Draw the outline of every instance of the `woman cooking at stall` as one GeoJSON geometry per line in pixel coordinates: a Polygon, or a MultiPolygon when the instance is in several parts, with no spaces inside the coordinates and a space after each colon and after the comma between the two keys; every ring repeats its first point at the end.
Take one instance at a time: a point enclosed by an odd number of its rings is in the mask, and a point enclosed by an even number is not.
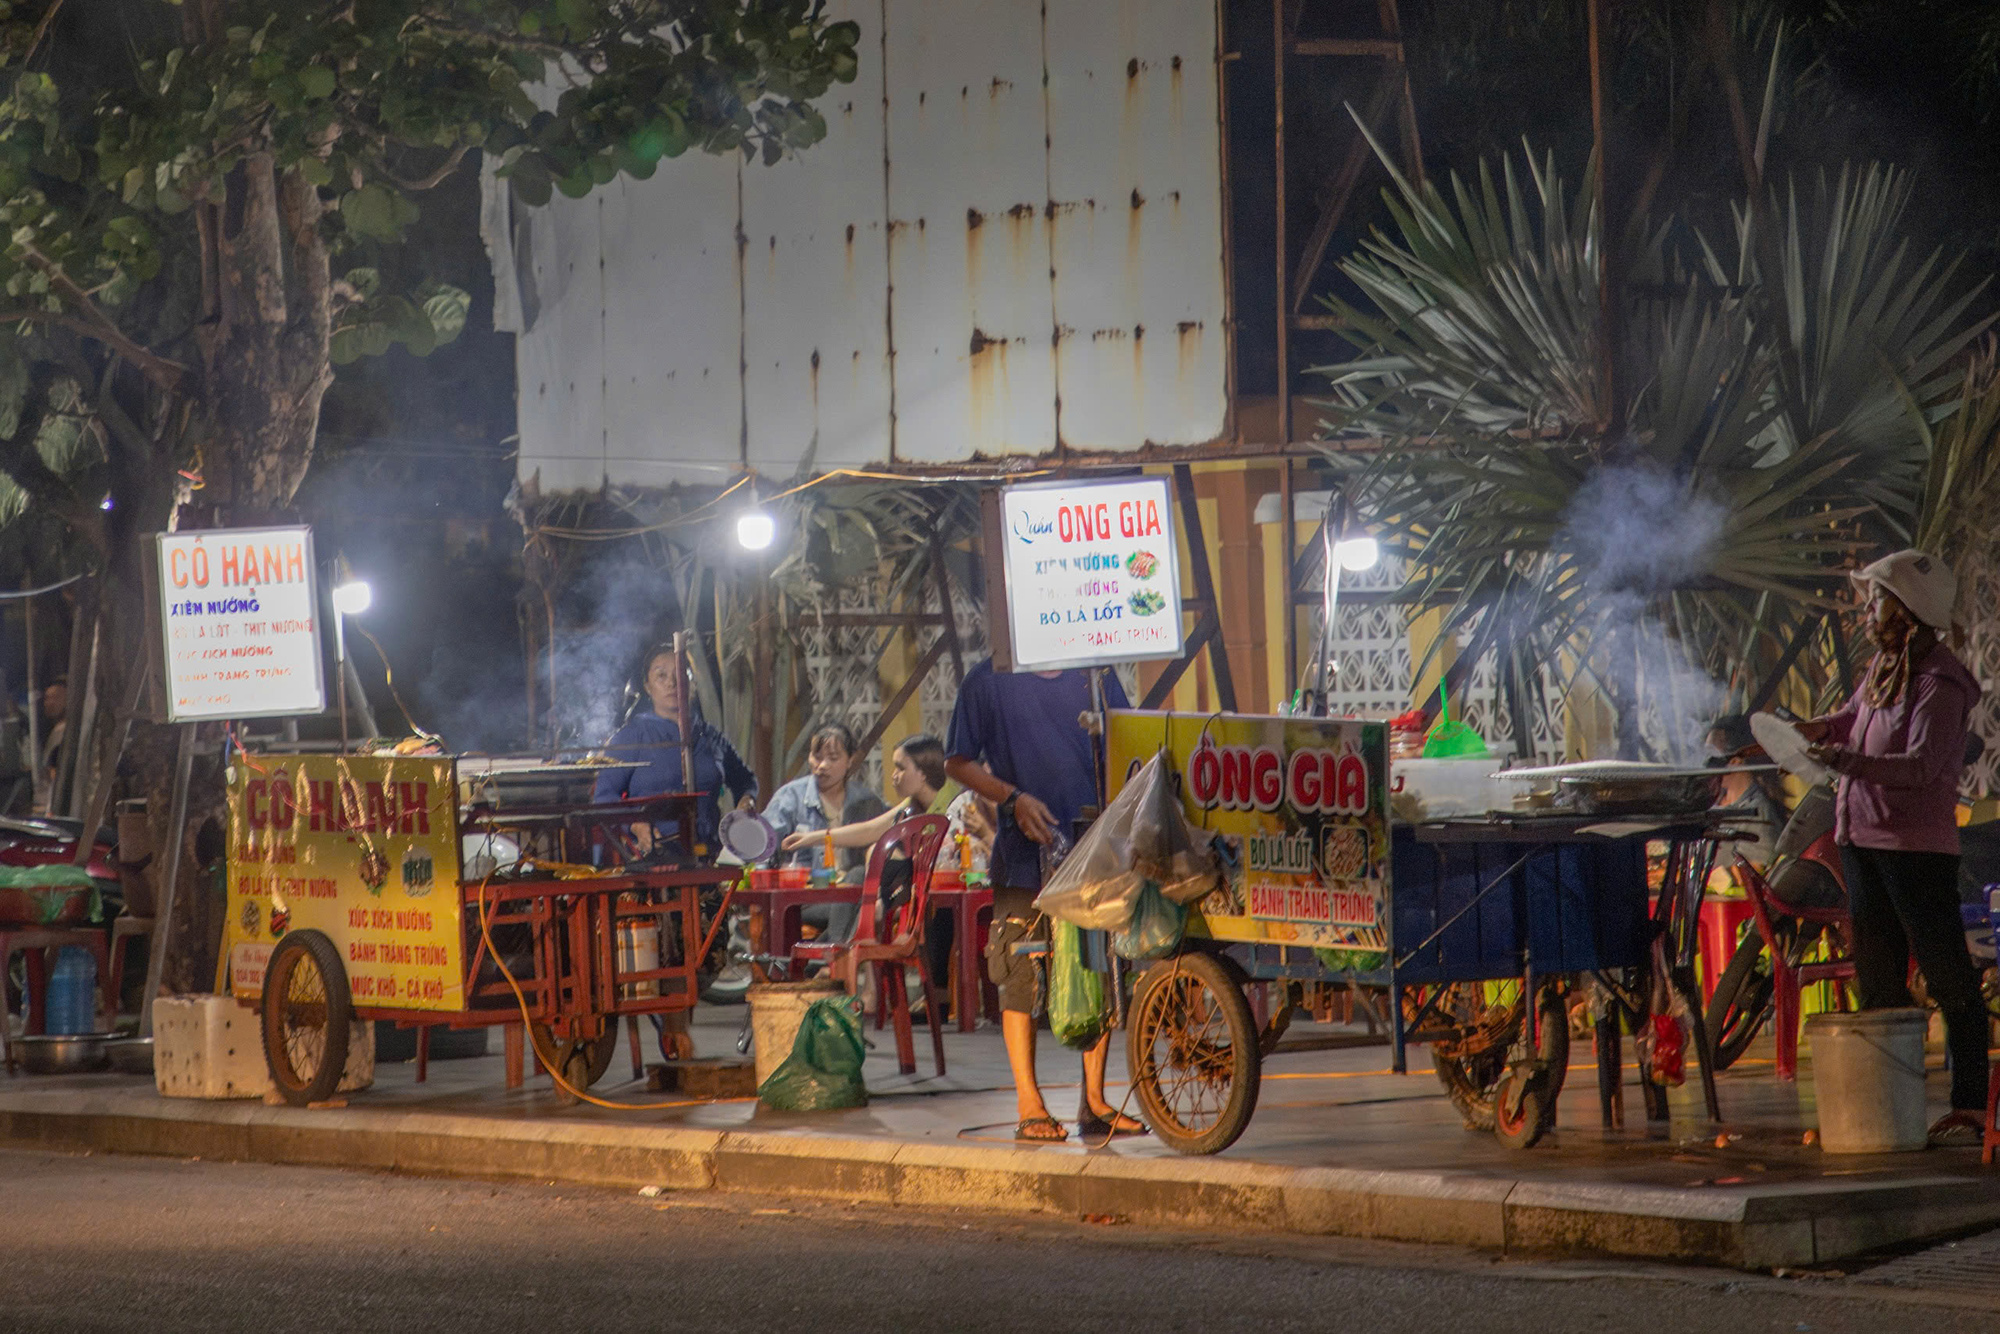
{"type": "MultiPolygon", "coordinates": [[[[638,763],[639,768],[610,770],[598,779],[592,800],[600,804],[685,790],[679,715],[680,694],[687,685],[673,647],[664,645],[653,648],[644,661],[643,684],[649,707],[638,712],[616,732],[604,748],[611,758],[638,763]]],[[[725,784],[735,796],[738,809],[755,810],[757,779],[724,735],[701,717],[691,701],[693,787],[700,795],[693,840],[698,850],[715,848],[720,815],[719,794],[725,784]]],[[[641,856],[651,852],[655,834],[672,834],[674,826],[634,826],[641,856]]]]}
{"type": "MultiPolygon", "coordinates": [[[[810,768],[807,774],[786,784],[775,793],[762,815],[781,841],[799,833],[818,836],[815,843],[784,842],[773,864],[815,866],[822,855],[827,830],[868,820],[885,811],[885,802],[861,785],[849,782],[857,748],[852,732],[842,724],[830,724],[813,733],[809,745],[810,768]]],[[[802,921],[833,937],[845,938],[859,910],[852,904],[810,905],[802,912],[802,921]]],[[[841,850],[837,860],[841,880],[850,883],[858,879],[866,859],[858,847],[841,850]]]]}
{"type": "Polygon", "coordinates": [[[1989,1021],[1961,922],[1957,884],[1960,847],[1956,808],[1969,716],[1982,691],[1940,636],[1950,631],[1956,579],[1940,559],[1907,549],[1875,562],[1854,576],[1878,650],[1858,689],[1840,711],[1799,725],[1814,758],[1840,776],[1836,798],[1837,834],[1851,907],[1856,982],[1861,1010],[1911,1007],[1907,962],[1913,956],[1943,1017],[1952,1067],[1951,1111],[1930,1129],[1933,1144],[1978,1145],[1987,1092],[1989,1021]]]}
{"type": "MultiPolygon", "coordinates": [[[[663,644],[650,650],[644,660],[642,681],[649,708],[640,710],[615,733],[604,749],[613,758],[638,763],[637,769],[612,769],[599,777],[592,798],[599,805],[686,789],[679,715],[682,692],[690,686],[674,648],[663,644]]],[[[698,855],[705,856],[717,846],[720,813],[719,794],[725,784],[736,797],[738,809],[755,810],[757,778],[718,729],[701,718],[690,699],[692,743],[689,749],[694,788],[699,794],[693,842],[698,855]]],[[[669,1061],[695,1056],[685,1010],[654,1017],[662,1056],[669,1061]]],[[[678,835],[678,822],[658,825],[642,822],[631,827],[639,856],[648,857],[659,843],[678,835]]]]}

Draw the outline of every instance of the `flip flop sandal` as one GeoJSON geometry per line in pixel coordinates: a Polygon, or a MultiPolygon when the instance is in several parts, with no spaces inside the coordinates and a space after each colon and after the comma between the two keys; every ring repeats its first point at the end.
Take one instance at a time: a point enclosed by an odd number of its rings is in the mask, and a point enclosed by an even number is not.
{"type": "Polygon", "coordinates": [[[1151,1131],[1144,1123],[1132,1118],[1120,1115],[1110,1120],[1098,1117],[1093,1114],[1087,1114],[1079,1120],[1079,1137],[1086,1140],[1105,1140],[1115,1138],[1139,1137],[1150,1135],[1151,1131]]]}
{"type": "Polygon", "coordinates": [[[1025,1143],[1060,1143],[1066,1141],[1068,1136],[1062,1125],[1050,1116],[1025,1118],[1017,1124],[1015,1141],[1025,1143]]]}
{"type": "Polygon", "coordinates": [[[1927,1134],[1927,1141],[1930,1146],[1944,1148],[1958,1148],[1981,1147],[1984,1139],[1984,1128],[1979,1114],[1966,1110],[1955,1110],[1941,1118],[1931,1126],[1927,1134]]]}

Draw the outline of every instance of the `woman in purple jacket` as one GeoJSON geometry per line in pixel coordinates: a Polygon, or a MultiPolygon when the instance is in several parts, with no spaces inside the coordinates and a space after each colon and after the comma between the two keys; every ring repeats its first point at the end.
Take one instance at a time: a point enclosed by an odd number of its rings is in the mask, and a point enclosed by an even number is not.
{"type": "Polygon", "coordinates": [[[1853,577],[1867,599],[1868,624],[1879,649],[1861,684],[1842,710],[1801,725],[1816,758],[1838,774],[1836,841],[1840,845],[1853,922],[1856,983],[1862,1010],[1912,1006],[1906,978],[1912,953],[1944,1018],[1953,1071],[1950,1113],[1930,1129],[1933,1143],[1977,1144],[1986,1099],[1988,1018],[1961,924],[1957,887],[1959,844],[1956,809],[1969,715],[1981,694],[1978,684],[1940,638],[1949,631],[1956,589],[1954,575],[1940,559],[1907,549],[1870,565],[1853,577]]]}

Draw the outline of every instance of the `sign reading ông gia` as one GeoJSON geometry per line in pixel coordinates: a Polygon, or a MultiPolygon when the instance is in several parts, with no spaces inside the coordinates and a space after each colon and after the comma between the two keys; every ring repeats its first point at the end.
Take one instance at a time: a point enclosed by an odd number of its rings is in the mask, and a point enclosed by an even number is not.
{"type": "Polygon", "coordinates": [[[1006,597],[1012,661],[1017,670],[1042,670],[1178,657],[1184,644],[1170,482],[1162,476],[1101,482],[1055,482],[1007,488],[1001,495],[1006,597]]]}
{"type": "Polygon", "coordinates": [[[1337,952],[1329,966],[1367,971],[1379,966],[1388,946],[1391,852],[1388,815],[1386,730],[1384,724],[1318,718],[1112,711],[1107,736],[1109,785],[1114,796],[1142,762],[1162,748],[1168,750],[1190,824],[1219,832],[1230,846],[1232,870],[1224,884],[1199,902],[1189,919],[1189,933],[1217,939],[1305,946],[1337,952]]]}
{"type": "Polygon", "coordinates": [[[309,527],[292,527],[164,533],[158,536],[160,615],[164,638],[167,709],[171,722],[317,713],[325,709],[313,549],[309,527]]]}
{"type": "Polygon", "coordinates": [[[255,756],[238,758],[228,771],[228,908],[224,942],[232,992],[246,999],[260,994],[265,963],[276,943],[292,930],[311,929],[326,934],[340,952],[355,1005],[451,1011],[464,1006],[454,763],[432,757],[255,756]]]}

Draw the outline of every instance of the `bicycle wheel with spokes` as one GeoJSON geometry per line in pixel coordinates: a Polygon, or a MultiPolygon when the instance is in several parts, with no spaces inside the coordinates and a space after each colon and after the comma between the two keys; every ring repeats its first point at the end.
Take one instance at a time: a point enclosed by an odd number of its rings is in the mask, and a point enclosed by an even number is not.
{"type": "Polygon", "coordinates": [[[1254,1021],[1238,980],[1222,962],[1207,954],[1189,953],[1155,963],[1138,980],[1128,1022],[1128,1062],[1135,1091],[1149,1125],[1159,1140],[1182,1154],[1212,1154],[1226,1148],[1240,1136],[1255,1109],[1260,1079],[1261,1060],[1254,1021]]]}
{"type": "Polygon", "coordinates": [[[261,1004],[262,1030],[267,1063],[274,1085],[287,1102],[298,1107],[327,1100],[336,1089],[346,1068],[353,1015],[350,988],[338,950],[326,935],[310,929],[288,933],[273,950],[267,965],[261,1004]]]}
{"type": "MultiPolygon", "coordinates": [[[[1521,1035],[1526,1010],[1518,981],[1447,983],[1423,1032],[1416,1039],[1427,1042],[1436,1074],[1468,1131],[1496,1130],[1496,1094],[1507,1075],[1521,1035]]],[[[1538,988],[1539,1042],[1535,1055],[1552,1071],[1550,1101],[1560,1090],[1568,1061],[1569,1033],[1560,990],[1552,985],[1538,988]]]]}

